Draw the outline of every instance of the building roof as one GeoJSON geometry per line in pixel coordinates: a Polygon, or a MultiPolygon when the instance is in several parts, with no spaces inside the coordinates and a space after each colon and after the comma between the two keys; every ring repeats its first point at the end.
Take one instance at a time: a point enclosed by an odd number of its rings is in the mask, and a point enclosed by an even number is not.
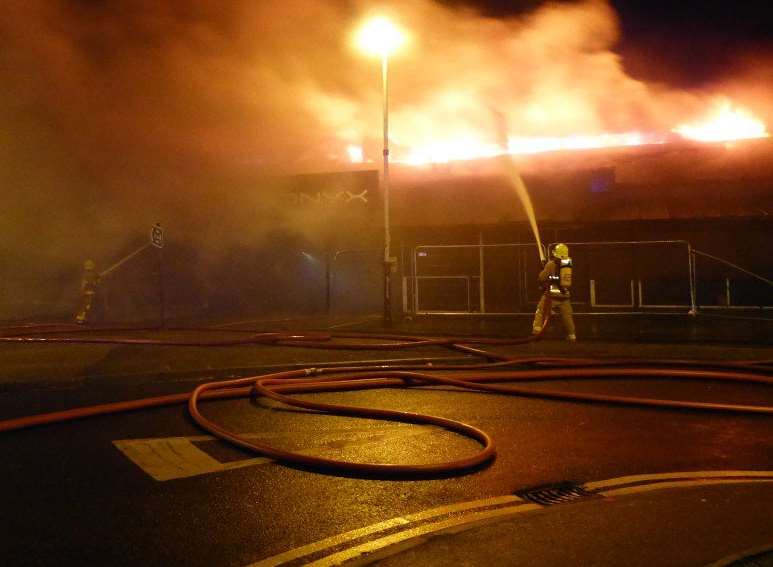
{"type": "MultiPolygon", "coordinates": [[[[729,144],[678,143],[618,149],[564,152],[520,158],[516,161],[531,196],[538,220],[542,222],[590,222],[640,220],[766,217],[773,214],[773,141],[767,139],[729,144]]],[[[391,197],[392,223],[405,226],[483,224],[526,221],[525,213],[503,170],[502,162],[496,159],[459,163],[427,168],[394,167],[391,197]]]]}

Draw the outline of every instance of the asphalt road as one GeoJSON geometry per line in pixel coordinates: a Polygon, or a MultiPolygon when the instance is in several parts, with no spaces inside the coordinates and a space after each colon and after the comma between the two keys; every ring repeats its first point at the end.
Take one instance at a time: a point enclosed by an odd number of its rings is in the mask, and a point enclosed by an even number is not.
{"type": "MultiPolygon", "coordinates": [[[[620,564],[620,554],[635,554],[635,536],[614,528],[617,518],[659,534],[656,548],[644,556],[664,558],[663,564],[690,565],[773,542],[773,483],[773,442],[771,417],[633,408],[527,399],[435,388],[312,394],[309,398],[426,413],[464,421],[485,430],[497,440],[498,456],[492,465],[461,477],[402,480],[333,476],[278,464],[213,440],[192,424],[183,407],[163,408],[0,434],[3,565],[249,565],[281,555],[263,564],[363,561],[370,547],[391,552],[378,560],[388,564],[497,564],[491,557],[535,564],[567,564],[565,555],[537,551],[552,548],[548,533],[557,531],[576,547],[584,538],[596,542],[588,552],[598,565],[620,564]],[[692,483],[675,497],[629,495],[603,496],[591,483],[633,475],[662,475],[661,481],[692,483]],[[564,482],[592,489],[591,498],[536,510],[529,508],[514,521],[509,506],[536,506],[517,496],[529,488],[564,482]],[[725,543],[699,560],[680,549],[701,547],[699,537],[688,546],[686,534],[699,533],[701,520],[712,527],[706,537],[725,543]],[[703,484],[710,475],[732,478],[713,492],[703,484]],[[588,537],[588,525],[616,538],[588,537]],[[413,552],[394,546],[396,542],[409,542],[413,552]],[[762,475],[750,485],[749,470],[762,475]],[[712,512],[695,510],[709,501],[712,512]],[[729,529],[745,517],[744,529],[729,529]],[[426,538],[442,528],[441,538],[426,538]]],[[[82,370],[25,381],[12,376],[34,376],[34,368],[52,368],[52,351],[27,351],[28,367],[6,365],[0,410],[7,417],[186,390],[207,376],[218,376],[217,366],[246,367],[257,363],[186,349],[187,368],[160,368],[154,365],[166,356],[144,348],[78,347],[82,370]],[[214,369],[197,373],[206,358],[214,369]]],[[[204,411],[232,428],[278,446],[316,454],[372,462],[430,463],[473,453],[476,443],[437,428],[320,415],[286,408],[265,399],[206,402],[204,411]]],[[[676,399],[773,405],[773,388],[759,386],[617,379],[613,381],[552,382],[551,387],[676,399]]],[[[769,350],[598,343],[579,347],[582,351],[718,359],[770,357],[769,350]]],[[[346,358],[353,354],[292,353],[290,348],[260,361],[280,365],[346,358]]],[[[557,342],[519,348],[564,353],[568,346],[557,342]]],[[[359,351],[357,358],[391,358],[399,353],[359,351]]],[[[73,361],[58,350],[60,369],[73,361]]],[[[433,350],[419,355],[449,356],[447,352],[433,350]]],[[[581,551],[574,551],[578,564],[586,564],[581,551]]]]}

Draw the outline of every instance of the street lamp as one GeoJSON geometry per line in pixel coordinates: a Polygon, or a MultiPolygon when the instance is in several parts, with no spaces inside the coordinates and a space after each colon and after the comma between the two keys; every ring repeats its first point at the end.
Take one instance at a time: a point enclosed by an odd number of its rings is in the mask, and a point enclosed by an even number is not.
{"type": "Polygon", "coordinates": [[[380,56],[382,65],[382,96],[383,118],[383,172],[382,181],[384,205],[384,309],[383,317],[385,325],[390,325],[392,321],[391,310],[391,277],[392,261],[390,247],[391,243],[390,224],[389,189],[389,151],[388,128],[388,102],[389,94],[388,71],[388,57],[405,43],[405,36],[398,27],[385,17],[376,17],[365,23],[356,34],[356,44],[365,53],[374,56],[380,56]]]}

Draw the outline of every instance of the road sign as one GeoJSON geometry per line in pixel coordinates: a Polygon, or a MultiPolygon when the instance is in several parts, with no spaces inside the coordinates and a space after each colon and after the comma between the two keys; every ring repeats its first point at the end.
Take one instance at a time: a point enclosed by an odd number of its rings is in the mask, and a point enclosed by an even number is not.
{"type": "Polygon", "coordinates": [[[164,232],[162,227],[160,223],[156,223],[151,230],[151,244],[158,248],[163,248],[164,242],[164,232]]]}

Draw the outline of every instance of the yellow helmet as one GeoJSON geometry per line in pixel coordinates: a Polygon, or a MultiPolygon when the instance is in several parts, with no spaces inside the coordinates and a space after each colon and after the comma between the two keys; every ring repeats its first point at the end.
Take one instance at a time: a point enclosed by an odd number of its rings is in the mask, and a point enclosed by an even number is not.
{"type": "Polygon", "coordinates": [[[94,270],[95,268],[95,262],[92,260],[88,259],[84,262],[84,266],[83,266],[85,270],[94,270]]]}
{"type": "Polygon", "coordinates": [[[555,245],[552,253],[554,257],[564,260],[569,258],[569,250],[567,245],[563,243],[559,243],[555,245]]]}

